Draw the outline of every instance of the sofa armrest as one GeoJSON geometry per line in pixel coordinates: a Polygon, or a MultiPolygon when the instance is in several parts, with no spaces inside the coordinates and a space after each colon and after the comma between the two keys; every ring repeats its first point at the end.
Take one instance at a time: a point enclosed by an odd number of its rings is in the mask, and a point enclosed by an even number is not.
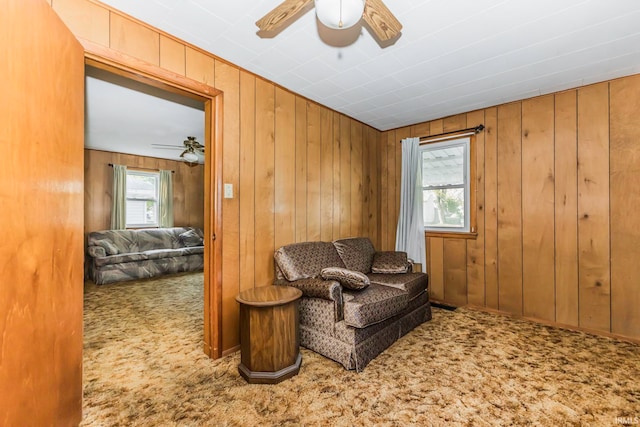
{"type": "Polygon", "coordinates": [[[307,278],[293,281],[288,281],[284,279],[275,280],[273,285],[290,286],[301,290],[304,297],[316,298],[334,301],[335,315],[336,322],[343,319],[343,301],[342,286],[339,282],[332,280],[325,280],[321,278],[307,278]]]}
{"type": "Polygon", "coordinates": [[[87,252],[91,257],[95,258],[104,257],[106,256],[106,252],[104,248],[99,246],[88,246],[87,251],[87,252]]]}

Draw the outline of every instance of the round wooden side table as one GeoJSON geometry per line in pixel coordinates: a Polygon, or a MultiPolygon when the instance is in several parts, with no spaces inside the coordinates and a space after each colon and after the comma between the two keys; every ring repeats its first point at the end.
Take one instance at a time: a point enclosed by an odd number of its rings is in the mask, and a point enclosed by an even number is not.
{"type": "Polygon", "coordinates": [[[276,384],[297,374],[301,364],[301,356],[299,350],[299,333],[298,302],[302,294],[301,290],[287,286],[267,286],[247,290],[240,293],[236,298],[240,305],[240,326],[241,362],[238,367],[239,373],[250,383],[276,384]]]}

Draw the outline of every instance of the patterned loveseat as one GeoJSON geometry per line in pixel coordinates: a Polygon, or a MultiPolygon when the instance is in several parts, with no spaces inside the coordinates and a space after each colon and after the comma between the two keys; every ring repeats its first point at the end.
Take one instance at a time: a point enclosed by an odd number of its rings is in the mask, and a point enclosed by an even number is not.
{"type": "Polygon", "coordinates": [[[424,273],[411,273],[411,263],[404,252],[376,252],[369,238],[351,238],[327,242],[303,242],[280,247],[275,253],[275,285],[288,285],[300,289],[303,293],[299,308],[300,320],[300,341],[301,345],[340,363],[347,369],[362,370],[368,363],[402,336],[420,324],[431,319],[431,309],[427,292],[428,276],[424,273]]]}
{"type": "Polygon", "coordinates": [[[202,270],[204,265],[204,251],[203,234],[200,229],[189,227],[172,227],[170,228],[130,230],[114,230],[98,231],[89,233],[87,251],[90,264],[89,271],[91,279],[97,284],[103,284],[152,277],[164,274],[202,270]]]}

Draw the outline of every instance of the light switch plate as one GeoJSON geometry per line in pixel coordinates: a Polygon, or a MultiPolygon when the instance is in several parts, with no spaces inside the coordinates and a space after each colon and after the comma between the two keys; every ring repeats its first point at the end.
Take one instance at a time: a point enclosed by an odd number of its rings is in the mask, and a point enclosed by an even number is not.
{"type": "Polygon", "coordinates": [[[225,183],[224,186],[224,198],[230,199],[233,198],[233,184],[229,183],[225,183]]]}

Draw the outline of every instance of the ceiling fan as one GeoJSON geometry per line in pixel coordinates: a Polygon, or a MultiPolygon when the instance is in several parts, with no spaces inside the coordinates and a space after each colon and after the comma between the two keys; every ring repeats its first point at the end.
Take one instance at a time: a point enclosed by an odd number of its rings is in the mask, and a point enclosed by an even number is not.
{"type": "Polygon", "coordinates": [[[287,26],[310,8],[311,2],[315,3],[317,17],[326,27],[337,29],[346,29],[356,24],[362,18],[380,42],[386,42],[398,36],[402,28],[401,24],[381,0],[285,0],[255,23],[263,33],[276,32],[287,26]]]}
{"type": "Polygon", "coordinates": [[[186,140],[183,141],[183,146],[178,145],[158,144],[152,144],[153,148],[166,149],[179,149],[184,151],[179,156],[186,162],[193,163],[197,162],[204,153],[205,147],[196,140],[196,137],[188,136],[186,140]]]}

